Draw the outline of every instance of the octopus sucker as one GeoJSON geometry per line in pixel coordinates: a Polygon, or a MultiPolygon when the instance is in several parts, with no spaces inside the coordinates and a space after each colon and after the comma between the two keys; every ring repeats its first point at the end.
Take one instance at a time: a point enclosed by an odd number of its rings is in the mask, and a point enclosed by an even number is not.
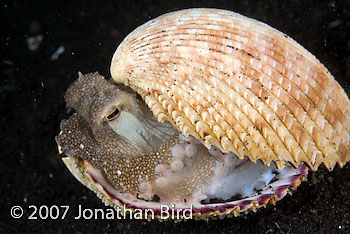
{"type": "MultiPolygon", "coordinates": [[[[291,38],[265,24],[230,11],[215,9],[188,9],[165,14],[142,25],[128,35],[114,53],[111,64],[111,77],[109,81],[98,73],[79,74],[78,78],[68,89],[65,95],[66,106],[75,110],[71,117],[60,124],[61,132],[56,138],[60,152],[68,156],[62,160],[78,180],[95,192],[106,204],[116,207],[139,209],[151,209],[157,218],[162,219],[161,205],[168,205],[174,210],[191,208],[191,214],[197,219],[207,219],[213,217],[236,216],[243,212],[253,211],[281,199],[306,179],[308,169],[317,170],[321,164],[330,171],[337,165],[343,166],[350,160],[350,101],[345,92],[325,67],[309,52],[291,38]]],[[[184,215],[176,219],[184,219],[184,215]]]]}

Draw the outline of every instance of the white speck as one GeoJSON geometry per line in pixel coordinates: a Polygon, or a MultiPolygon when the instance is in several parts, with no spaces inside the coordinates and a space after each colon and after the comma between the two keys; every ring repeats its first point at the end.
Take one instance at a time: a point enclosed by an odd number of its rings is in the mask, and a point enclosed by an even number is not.
{"type": "Polygon", "coordinates": [[[68,134],[71,134],[71,131],[69,129],[68,134]]]}
{"type": "Polygon", "coordinates": [[[27,202],[27,198],[26,195],[23,199],[23,202],[26,203],[27,202]]]}
{"type": "Polygon", "coordinates": [[[79,145],[80,149],[84,149],[84,145],[82,144],[79,145]]]}
{"type": "Polygon", "coordinates": [[[339,224],[338,229],[341,230],[342,228],[341,224],[340,226],[339,224]]]}
{"type": "Polygon", "coordinates": [[[60,55],[65,52],[65,50],[64,46],[59,46],[57,50],[52,54],[50,59],[53,60],[57,60],[60,55]]]}
{"type": "Polygon", "coordinates": [[[40,35],[35,36],[27,38],[26,41],[27,45],[29,50],[34,51],[38,49],[43,39],[43,35],[40,34],[40,35]]]}
{"type": "Polygon", "coordinates": [[[121,171],[119,170],[116,171],[118,177],[119,176],[121,175],[121,171]]]}
{"type": "Polygon", "coordinates": [[[53,174],[51,173],[49,173],[49,178],[53,178],[53,174]]]}

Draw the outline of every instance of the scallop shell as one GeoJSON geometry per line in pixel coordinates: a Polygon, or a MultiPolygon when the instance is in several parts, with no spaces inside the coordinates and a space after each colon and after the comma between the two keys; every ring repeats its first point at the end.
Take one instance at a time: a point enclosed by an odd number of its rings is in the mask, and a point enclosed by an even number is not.
{"type": "MultiPolygon", "coordinates": [[[[324,66],[310,53],[289,37],[265,24],[230,11],[215,9],[187,9],[166,14],[144,24],[129,34],[116,50],[111,63],[111,73],[114,80],[131,88],[139,94],[159,121],[169,120],[182,134],[194,136],[209,149],[214,146],[225,152],[232,152],[241,159],[247,157],[253,162],[262,161],[265,165],[275,164],[278,169],[285,169],[278,172],[274,180],[261,190],[246,197],[204,203],[200,200],[191,205],[194,218],[203,219],[210,217],[236,216],[243,212],[259,209],[269,203],[274,203],[284,197],[288,191],[295,189],[307,176],[308,168],[315,170],[322,164],[331,171],[337,163],[341,168],[350,159],[350,101],[344,91],[324,66]]],[[[159,208],[160,203],[127,197],[109,184],[102,172],[81,158],[67,157],[62,159],[75,177],[82,183],[95,192],[105,203],[118,209],[141,209],[143,213],[148,209],[152,210],[157,218],[164,219],[159,208]]],[[[189,204],[185,201],[176,203],[176,210],[189,208],[189,204]]],[[[64,152],[64,147],[58,143],[60,152],[64,152]]],[[[174,219],[183,219],[183,215],[174,219]]]]}
{"type": "Polygon", "coordinates": [[[140,94],[159,121],[169,120],[185,135],[193,135],[209,148],[213,145],[225,152],[232,151],[241,158],[247,157],[254,162],[260,160],[268,166],[272,161],[281,169],[288,164],[298,167],[303,161],[314,171],[322,164],[331,171],[337,163],[341,167],[350,159],[350,102],[345,92],[325,67],[309,52],[288,36],[265,24],[230,11],[214,9],[187,9],[166,14],[144,24],[129,34],[116,50],[111,63],[111,75],[116,82],[125,84],[140,94]]]}

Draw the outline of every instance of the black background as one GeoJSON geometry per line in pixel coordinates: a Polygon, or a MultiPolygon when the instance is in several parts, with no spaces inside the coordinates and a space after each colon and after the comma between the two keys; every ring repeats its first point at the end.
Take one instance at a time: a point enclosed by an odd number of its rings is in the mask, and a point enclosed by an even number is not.
{"type": "Polygon", "coordinates": [[[68,117],[63,99],[64,91],[77,76],[78,70],[84,73],[96,71],[109,78],[109,67],[111,58],[117,46],[128,33],[146,21],[167,12],[179,9],[193,7],[214,7],[232,10],[267,23],[292,37],[315,55],[331,72],[349,95],[350,91],[350,44],[349,40],[350,24],[350,1],[283,1],[279,0],[243,1],[161,1],[157,2],[145,1],[15,1],[0,1],[1,21],[1,47],[0,128],[1,146],[0,177],[0,233],[115,233],[132,232],[177,233],[181,231],[199,233],[212,232],[247,233],[350,233],[350,166],[329,172],[322,168],[308,176],[308,183],[303,183],[292,196],[288,196],[274,206],[270,205],[266,208],[240,217],[221,220],[180,222],[176,224],[169,222],[130,220],[74,220],[74,216],[79,204],[86,208],[106,208],[93,192],[84,187],[71,175],[58,156],[54,136],[58,134],[60,120],[68,117]],[[31,205],[48,205],[69,205],[70,209],[65,219],[27,220],[33,209],[27,208],[31,205]],[[43,40],[38,49],[34,51],[28,49],[26,38],[42,34],[43,40]],[[18,204],[24,208],[24,216],[18,220],[10,217],[10,208],[18,204]],[[55,61],[50,60],[51,55],[62,45],[66,51],[55,61]]]}

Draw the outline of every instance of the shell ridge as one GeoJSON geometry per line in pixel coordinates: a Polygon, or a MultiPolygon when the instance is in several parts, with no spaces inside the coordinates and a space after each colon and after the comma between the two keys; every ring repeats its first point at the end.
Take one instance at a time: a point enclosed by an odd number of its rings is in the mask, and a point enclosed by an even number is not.
{"type": "MultiPolygon", "coordinates": [[[[228,18],[228,20],[222,22],[231,22],[233,17],[238,23],[235,27],[248,22],[247,27],[252,25],[257,26],[255,29],[257,32],[268,29],[281,38],[285,37],[287,41],[291,44],[296,48],[306,54],[309,61],[314,62],[319,62],[317,58],[308,51],[294,40],[291,38],[273,28],[267,24],[247,17],[242,15],[225,10],[220,10],[220,13],[213,13],[219,17],[215,17],[217,22],[217,18],[224,19],[228,18]]],[[[194,9],[187,9],[175,12],[171,12],[163,15],[159,17],[140,26],[125,38],[125,40],[132,36],[133,33],[137,35],[137,32],[141,32],[143,28],[148,28],[152,26],[158,26],[155,22],[159,23],[165,21],[164,25],[175,20],[170,19],[177,15],[181,15],[181,19],[186,19],[183,14],[191,14],[191,17],[187,17],[190,20],[199,16],[204,15],[209,12],[213,12],[213,9],[201,8],[196,8],[194,9]]],[[[334,84],[335,84],[337,91],[341,92],[342,99],[342,103],[350,102],[344,91],[334,79],[326,79],[334,84]]],[[[332,77],[333,77],[323,65],[321,65],[322,70],[327,74],[332,77]]],[[[330,92],[331,96],[337,95],[337,92],[330,92]]],[[[341,109],[347,110],[347,108],[343,108],[341,109]]],[[[322,86],[324,88],[328,86],[322,86]]]]}
{"type": "MultiPolygon", "coordinates": [[[[206,128],[207,133],[205,134],[213,133],[215,125],[212,125],[211,128],[208,124],[206,128]]],[[[192,107],[195,112],[197,113],[197,117],[201,118],[202,121],[201,122],[205,124],[205,122],[203,118],[204,117],[200,115],[195,108],[192,107]]],[[[192,106],[191,105],[191,103],[187,102],[186,103],[186,107],[192,106]]],[[[191,123],[191,127],[194,128],[196,127],[195,123],[191,123]]],[[[201,141],[205,141],[205,139],[203,139],[203,136],[199,136],[201,137],[199,138],[203,140],[201,141]]],[[[167,89],[171,89],[171,87],[167,86],[163,86],[167,88],[167,89]]],[[[221,146],[217,141],[217,146],[223,147],[221,146]]],[[[162,81],[160,80],[159,79],[159,83],[162,83],[164,85],[162,81]]],[[[176,122],[174,118],[172,118],[173,122],[176,122]]],[[[179,96],[179,94],[177,93],[173,94],[179,96]]],[[[211,106],[208,101],[207,105],[210,106],[211,106]]],[[[169,113],[170,117],[172,115],[170,111],[169,113]]],[[[237,139],[239,139],[239,138],[236,132],[237,139]]],[[[177,105],[177,104],[173,102],[173,105],[177,105]]],[[[184,108],[180,108],[181,111],[184,108]]],[[[182,106],[184,103],[185,102],[182,102],[182,106]]],[[[243,150],[247,152],[249,151],[245,150],[243,150]]],[[[180,77],[176,78],[179,79],[180,77]]],[[[165,108],[167,107],[162,106],[165,108]]],[[[240,150],[239,150],[240,152],[242,151],[240,150]]],[[[215,123],[217,124],[216,121],[215,123]]],[[[238,150],[237,147],[236,149],[238,150]]],[[[178,87],[180,86],[176,86],[178,87]]],[[[178,89],[180,88],[176,88],[178,89]]],[[[232,130],[234,130],[233,128],[232,130]]],[[[243,146],[243,143],[242,144],[243,146]]]]}
{"type": "MultiPolygon", "coordinates": [[[[270,160],[266,160],[263,162],[267,163],[270,163],[271,159],[270,160]]],[[[215,107],[218,112],[220,113],[220,108],[216,107],[215,107]]],[[[200,80],[207,83],[205,84],[207,84],[209,83],[205,80],[200,80]]],[[[247,119],[249,119],[247,115],[246,114],[242,114],[245,115],[247,119]]],[[[249,132],[248,128],[247,130],[246,128],[245,132],[249,132]]],[[[242,140],[245,141],[241,138],[243,137],[240,137],[241,142],[242,140]]],[[[225,116],[221,114],[221,117],[223,117],[225,116]]],[[[253,124],[250,124],[250,126],[253,126],[253,124]]],[[[238,108],[236,109],[239,111],[240,111],[238,108]]],[[[211,104],[211,106],[215,106],[213,105],[211,104]]],[[[199,80],[196,81],[199,82],[199,80]]],[[[179,87],[179,86],[180,85],[176,86],[179,87]]],[[[202,96],[204,96],[203,93],[202,96]]],[[[253,158],[252,158],[253,160],[255,159],[253,158]]],[[[161,82],[160,80],[159,82],[161,82]]],[[[200,88],[199,90],[201,90],[200,88]]],[[[254,142],[253,140],[252,142],[254,142]]],[[[256,140],[255,142],[257,142],[256,140]]]]}
{"type": "MultiPolygon", "coordinates": [[[[325,151],[322,152],[325,153],[325,151]]],[[[315,118],[315,117],[314,116],[314,118],[315,118]]],[[[310,133],[310,132],[309,131],[309,133],[310,133]]]]}
{"type": "MultiPolygon", "coordinates": [[[[318,102],[320,96],[315,96],[318,97],[316,101],[315,100],[312,96],[306,96],[314,103],[312,104],[319,106],[317,105],[321,102],[318,102]]],[[[293,88],[297,88],[300,92],[302,91],[298,85],[297,83],[295,87],[292,83],[293,88]]],[[[201,40],[197,38],[196,41],[200,41],[205,42],[209,44],[213,42],[204,41],[206,40],[201,40]]],[[[225,52],[218,50],[216,51],[219,53],[227,54],[225,52]]],[[[327,110],[327,108],[323,108],[323,110],[319,112],[324,113],[325,110],[327,110]]],[[[220,44],[223,46],[228,46],[230,45],[224,44],[220,44]]],[[[295,84],[295,81],[294,83],[292,78],[290,81],[295,84]]],[[[327,113],[325,116],[327,120],[328,123],[327,113]]],[[[193,48],[194,46],[192,45],[188,48],[193,48]]],[[[311,87],[306,84],[303,84],[307,86],[306,88],[309,87],[311,87]]],[[[278,70],[276,72],[280,73],[282,72],[278,70]]],[[[152,47],[148,49],[154,49],[155,47],[152,48],[152,47]]],[[[196,47],[199,49],[201,49],[201,47],[196,47]]],[[[288,88],[282,87],[286,90],[288,88]]],[[[262,59],[257,57],[258,60],[262,59]]],[[[327,106],[330,106],[328,105],[330,104],[326,103],[327,106]]],[[[313,89],[311,88],[313,87],[309,88],[307,89],[313,89]]],[[[247,48],[252,49],[254,48],[249,48],[249,47],[247,48]]],[[[270,56],[268,55],[263,55],[266,56],[270,56]]],[[[299,76],[297,73],[296,76],[299,76]]],[[[301,85],[299,80],[298,84],[299,83],[301,85]]],[[[166,51],[162,52],[165,53],[165,52],[166,51]]],[[[261,56],[262,55],[258,56],[261,57],[261,56]]],[[[209,35],[211,34],[206,34],[209,35]]],[[[216,36],[211,36],[214,37],[216,36]]],[[[211,50],[214,51],[216,50],[211,50]]],[[[305,82],[304,79],[303,81],[305,82]]],[[[208,38],[210,38],[209,36],[208,38]]],[[[248,51],[247,53],[249,53],[248,51]]],[[[282,73],[281,75],[283,75],[282,73]]],[[[321,95],[320,93],[319,95],[321,95]]]]}
{"type": "MultiPolygon", "coordinates": [[[[252,135],[253,130],[249,130],[251,126],[254,126],[253,122],[255,122],[251,116],[248,115],[250,114],[245,113],[240,110],[239,105],[232,100],[230,96],[230,95],[234,95],[233,93],[229,93],[231,94],[226,97],[229,98],[229,104],[233,104],[235,105],[233,112],[238,113],[240,113],[241,118],[239,117],[235,117],[235,115],[232,116],[242,129],[244,129],[243,133],[248,133],[248,137],[246,134],[244,137],[240,137],[241,142],[248,142],[244,145],[251,143],[254,145],[249,148],[253,148],[259,149],[260,157],[263,155],[259,147],[255,146],[260,141],[258,140],[254,140],[254,138],[250,137],[249,134],[252,135]],[[248,120],[251,123],[247,126],[243,126],[239,121],[243,118],[242,117],[248,120]]],[[[225,113],[224,115],[223,112],[226,109],[221,107],[225,106],[220,99],[220,105],[212,105],[220,115],[226,119],[225,113]]],[[[213,86],[210,82],[210,80],[216,79],[214,78],[211,79],[207,80],[204,79],[195,81],[197,82],[202,81],[207,84],[211,85],[212,88],[213,86]]],[[[267,164],[268,163],[274,158],[278,158],[277,157],[276,155],[271,158],[266,158],[266,159],[262,161],[267,164]]],[[[233,125],[229,123],[228,123],[232,129],[235,129],[236,125],[231,126],[233,125]]],[[[217,86],[221,88],[223,87],[218,82],[217,86]]],[[[240,95],[236,90],[234,94],[239,96],[240,95]]],[[[251,159],[255,161],[257,158],[253,156],[251,159]]],[[[237,130],[241,133],[237,135],[242,135],[242,131],[237,130]]],[[[249,103],[247,102],[244,104],[246,105],[249,103]]],[[[264,138],[264,142],[266,145],[266,142],[264,138]]],[[[231,92],[235,90],[230,90],[231,92]]],[[[223,92],[226,90],[222,90],[223,92]]],[[[232,138],[228,136],[230,139],[232,138]]]]}
{"type": "MultiPolygon", "coordinates": [[[[265,163],[268,162],[269,163],[271,161],[265,161],[265,163]]],[[[247,129],[246,132],[249,132],[247,129]]],[[[240,96],[244,98],[242,95],[240,96]]],[[[276,131],[276,129],[273,130],[276,131]]],[[[238,105],[238,107],[239,107],[239,106],[238,105]]],[[[242,139],[241,138],[241,140],[242,140],[242,139]]]]}
{"type": "MultiPolygon", "coordinates": [[[[319,102],[314,100],[312,97],[313,96],[308,96],[309,99],[313,101],[314,105],[318,105],[319,103],[319,102]]],[[[208,41],[201,40],[197,38],[196,40],[199,42],[200,41],[208,43],[212,43],[210,42],[206,42],[208,41]]],[[[293,87],[298,89],[299,90],[301,91],[299,87],[298,88],[298,84],[296,87],[294,85],[293,87]]],[[[326,109],[327,108],[323,108],[323,111],[320,112],[323,113],[326,109]]],[[[221,45],[223,46],[227,46],[229,45],[223,44],[221,45]]],[[[223,53],[223,52],[218,50],[218,53],[223,53]]],[[[325,115],[325,116],[328,121],[327,115],[325,115]]],[[[156,47],[150,48],[148,49],[153,49],[156,47]]],[[[194,45],[190,46],[192,48],[195,46],[192,46],[194,45]]],[[[198,49],[201,49],[199,46],[198,49]]],[[[328,106],[328,103],[325,104],[328,106]]],[[[298,74],[295,75],[299,76],[298,74]]],[[[165,51],[162,52],[165,53],[165,51]]],[[[211,36],[214,37],[216,36],[211,36]]],[[[281,72],[280,70],[279,73],[281,72]]],[[[209,33],[208,35],[210,35],[209,33]]],[[[148,44],[150,44],[149,42],[148,44]]],[[[213,51],[215,51],[214,49],[213,51]]],[[[269,56],[268,54],[267,56],[269,56]]],[[[292,78],[291,80],[293,80],[292,78]]],[[[284,89],[286,89],[285,87],[284,89]]],[[[319,100],[318,98],[317,100],[319,100]]],[[[299,82],[300,84],[300,81],[299,82]]]]}
{"type": "MultiPolygon", "coordinates": [[[[219,16],[225,16],[221,18],[219,17],[215,17],[216,23],[221,22],[226,23],[232,21],[232,18],[226,21],[225,20],[228,16],[233,17],[238,21],[235,25],[244,25],[248,28],[252,26],[263,26],[261,27],[257,27],[254,29],[258,32],[262,32],[262,29],[264,29],[263,33],[265,33],[267,29],[271,31],[280,38],[285,37],[287,41],[291,43],[297,50],[301,50],[304,54],[308,55],[304,57],[309,60],[308,61],[314,65],[320,61],[316,57],[309,52],[302,46],[296,42],[296,41],[266,24],[258,21],[236,13],[232,14],[232,13],[228,11],[222,10],[222,13],[216,14],[219,16]],[[219,18],[223,21],[218,21],[219,18]],[[247,25],[246,22],[250,22],[247,25]]],[[[333,85],[335,84],[337,90],[339,91],[344,98],[348,100],[348,98],[343,89],[339,85],[335,80],[335,83],[332,81],[335,79],[324,78],[329,82],[333,82],[333,85]]],[[[196,16],[201,16],[203,12],[208,12],[208,9],[199,8],[194,10],[199,12],[196,16]]],[[[165,25],[170,21],[169,18],[171,18],[174,13],[169,13],[160,17],[168,20],[165,25]]],[[[324,73],[332,77],[326,68],[322,65],[320,66],[324,73]]],[[[192,17],[189,17],[188,20],[192,20],[196,14],[192,14],[192,17]]],[[[203,17],[203,22],[208,21],[208,19],[203,17]]],[[[180,12],[186,13],[187,9],[180,12]]],[[[186,18],[182,18],[182,22],[186,20],[186,18]]],[[[318,81],[318,79],[314,79],[313,81],[318,81]]],[[[275,46],[280,47],[276,43],[275,46]]],[[[324,88],[328,87],[320,85],[324,88]]],[[[329,94],[334,94],[334,91],[329,94]]],[[[347,110],[346,107],[342,109],[347,110]]],[[[160,19],[158,22],[162,22],[160,19]]],[[[274,39],[278,42],[279,40],[274,39]]],[[[320,78],[323,79],[322,75],[320,78]]]]}
{"type": "MultiPolygon", "coordinates": [[[[202,136],[198,135],[196,131],[195,130],[195,126],[189,121],[183,118],[178,114],[180,113],[174,113],[175,108],[174,110],[173,106],[177,106],[177,105],[173,100],[169,99],[167,99],[169,103],[168,104],[164,106],[157,98],[154,98],[150,95],[144,93],[140,96],[145,100],[146,97],[148,97],[152,100],[155,101],[155,104],[149,108],[153,111],[151,112],[155,113],[160,112],[160,108],[162,111],[162,113],[168,117],[167,119],[182,132],[186,135],[184,131],[185,126],[190,127],[188,128],[192,129],[191,133],[196,133],[196,137],[202,141],[202,136]]],[[[137,84],[130,84],[132,88],[136,91],[137,90],[141,90],[144,88],[148,89],[149,88],[153,86],[144,86],[137,84]]],[[[211,133],[211,130],[207,133],[207,134],[211,133]]],[[[162,96],[158,97],[162,99],[162,96]]],[[[213,143],[215,142],[210,142],[213,143]]]]}
{"type": "MultiPolygon", "coordinates": [[[[267,25],[240,15],[224,11],[217,12],[205,9],[192,9],[164,15],[143,27],[144,35],[138,29],[127,37],[131,42],[121,49],[131,49],[130,55],[133,59],[124,59],[133,62],[131,67],[136,69],[128,73],[134,80],[140,70],[146,71],[151,76],[160,70],[153,68],[158,65],[169,72],[177,72],[188,69],[186,65],[196,66],[202,72],[221,79],[232,76],[246,68],[246,77],[238,79],[243,86],[236,90],[245,102],[244,109],[241,113],[246,116],[246,120],[235,119],[240,122],[242,127],[258,123],[270,125],[269,129],[262,129],[251,141],[257,144],[247,150],[252,154],[252,148],[267,144],[275,153],[284,149],[289,153],[284,156],[280,154],[273,159],[264,158],[264,162],[272,160],[284,160],[289,161],[294,165],[299,164],[299,160],[306,162],[310,168],[316,169],[322,162],[329,170],[333,168],[336,162],[347,160],[347,153],[341,153],[341,157],[337,153],[342,148],[348,149],[350,121],[346,121],[349,100],[344,91],[339,94],[334,94],[336,90],[342,89],[325,67],[313,55],[291,38],[267,25]],[[272,100],[259,102],[258,99],[267,93],[272,100]],[[280,143],[272,143],[275,136],[279,139],[280,143]],[[272,121],[272,116],[277,116],[278,121],[272,121]],[[263,85],[265,89],[258,89],[259,85],[263,85]],[[279,123],[283,124],[283,129],[279,129],[279,123]],[[238,59],[240,67],[235,66],[238,59]],[[141,40],[137,40],[137,36],[142,36],[141,40]],[[329,86],[331,90],[322,90],[329,86]],[[246,89],[250,89],[252,93],[247,93],[246,89]],[[276,115],[268,114],[277,111],[276,115]],[[248,113],[248,109],[256,112],[248,113]],[[194,36],[194,29],[198,33],[194,36]],[[262,144],[257,143],[263,139],[262,144]],[[210,23],[206,27],[205,22],[210,23]],[[144,62],[148,62],[144,68],[144,62]]],[[[222,145],[220,138],[224,135],[232,141],[232,136],[238,136],[241,143],[243,139],[233,127],[230,138],[226,124],[230,125],[225,119],[225,112],[219,109],[225,107],[225,103],[221,102],[222,106],[211,113],[218,125],[209,124],[212,136],[207,136],[206,146],[215,141],[222,145]]],[[[171,108],[182,108],[185,112],[182,119],[176,114],[173,123],[182,125],[179,129],[197,132],[203,124],[193,124],[201,115],[189,102],[185,105],[183,100],[180,104],[175,101],[171,108]]],[[[169,88],[165,77],[159,77],[160,80],[164,79],[162,88],[151,81],[149,85],[157,86],[159,90],[169,88]]],[[[179,91],[177,99],[181,99],[185,92],[179,91]]],[[[173,115],[162,112],[162,118],[173,115]]],[[[165,104],[161,104],[165,112],[169,109],[165,104]]],[[[144,82],[141,77],[134,83],[144,82]]],[[[156,98],[153,101],[166,102],[156,98]]],[[[123,81],[121,76],[115,80],[123,81]]],[[[120,63],[123,70],[123,58],[120,63]]],[[[183,86],[179,90],[187,90],[183,86]]],[[[249,129],[244,128],[247,135],[249,129]]],[[[254,160],[254,155],[249,157],[254,160]]]]}
{"type": "MultiPolygon", "coordinates": [[[[290,149],[287,151],[292,152],[290,149]]],[[[211,68],[216,68],[214,67],[213,67],[211,68]]],[[[243,96],[242,95],[242,97],[243,97],[243,96]]],[[[276,131],[276,130],[275,129],[275,131],[276,131]]],[[[241,138],[241,140],[242,140],[242,139],[241,138]]],[[[283,139],[282,138],[282,140],[283,140],[283,139]]],[[[285,144],[285,143],[284,142],[284,144],[285,144]]],[[[296,161],[296,160],[295,159],[295,161],[296,161]]]]}

